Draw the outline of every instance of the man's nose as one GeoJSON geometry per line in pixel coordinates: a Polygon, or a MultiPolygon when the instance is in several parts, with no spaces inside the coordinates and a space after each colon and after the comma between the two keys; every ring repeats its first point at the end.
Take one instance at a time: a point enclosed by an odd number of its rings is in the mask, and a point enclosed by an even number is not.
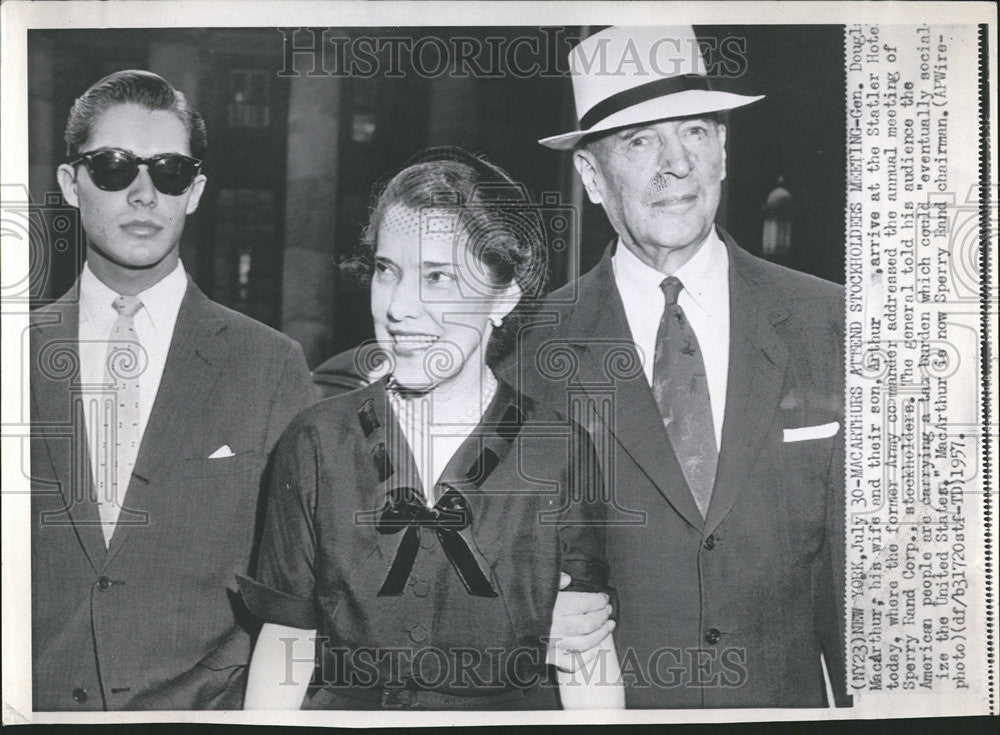
{"type": "Polygon", "coordinates": [[[149,206],[155,205],[157,201],[157,192],[151,178],[147,165],[140,163],[137,175],[128,189],[129,203],[149,206]]]}
{"type": "Polygon", "coordinates": [[[691,171],[693,167],[689,152],[675,131],[667,131],[661,134],[661,142],[659,154],[659,162],[660,170],[681,178],[686,177],[691,171]]]}

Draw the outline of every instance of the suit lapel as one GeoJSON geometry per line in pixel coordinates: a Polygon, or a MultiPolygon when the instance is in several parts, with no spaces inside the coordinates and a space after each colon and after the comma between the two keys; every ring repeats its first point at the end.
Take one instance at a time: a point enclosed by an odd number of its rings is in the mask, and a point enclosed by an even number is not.
{"type": "Polygon", "coordinates": [[[753,261],[752,257],[743,251],[727,236],[723,234],[730,256],[730,346],[725,417],[715,487],[706,520],[705,533],[711,533],[721,522],[732,508],[760,450],[773,416],[779,406],[789,350],[773,326],[788,317],[787,311],[778,298],[776,288],[753,261]]]}
{"type": "Polygon", "coordinates": [[[703,522],[669,441],[633,342],[621,299],[615,284],[609,249],[598,265],[581,283],[577,304],[569,318],[566,328],[567,340],[581,355],[580,368],[575,379],[570,382],[570,389],[578,386],[600,405],[611,398],[614,408],[601,417],[617,441],[647,475],[668,503],[693,526],[700,529],[703,522]]]}
{"type": "Polygon", "coordinates": [[[225,364],[230,345],[226,335],[226,321],[219,307],[208,299],[190,279],[179,311],[159,388],[142,441],[120,519],[108,551],[108,563],[116,555],[138,528],[156,521],[155,514],[168,498],[162,498],[162,487],[155,482],[158,474],[171,472],[171,464],[181,458],[182,449],[191,427],[201,423],[206,406],[210,405],[209,396],[225,364]]]}
{"type": "Polygon", "coordinates": [[[30,391],[36,414],[32,418],[32,434],[42,437],[51,461],[55,480],[62,496],[65,510],[51,516],[45,515],[36,522],[51,524],[71,524],[87,557],[96,572],[101,568],[106,551],[96,504],[85,423],[84,404],[80,390],[80,360],[78,342],[79,308],[78,289],[76,286],[50,308],[32,314],[34,331],[30,353],[32,357],[30,391]]]}

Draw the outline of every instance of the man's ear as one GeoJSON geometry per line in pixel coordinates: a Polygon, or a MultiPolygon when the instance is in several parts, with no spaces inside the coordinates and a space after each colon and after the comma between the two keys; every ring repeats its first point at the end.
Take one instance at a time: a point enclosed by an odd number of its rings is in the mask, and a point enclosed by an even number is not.
{"type": "Polygon", "coordinates": [[[193,181],[188,193],[188,199],[186,207],[186,214],[193,214],[197,209],[207,181],[206,175],[198,174],[193,181]]]}
{"type": "Polygon", "coordinates": [[[726,161],[726,151],[727,129],[725,125],[721,123],[717,123],[717,131],[721,152],[721,176],[720,180],[725,180],[727,174],[726,161]]]}
{"type": "Polygon", "coordinates": [[[600,176],[600,164],[595,155],[590,151],[582,148],[574,150],[573,161],[590,200],[593,204],[599,204],[603,201],[598,183],[600,176]]]}
{"type": "Polygon", "coordinates": [[[79,201],[77,187],[76,173],[73,167],[68,164],[61,164],[57,170],[57,180],[64,198],[69,205],[75,207],[79,207],[79,201]]]}

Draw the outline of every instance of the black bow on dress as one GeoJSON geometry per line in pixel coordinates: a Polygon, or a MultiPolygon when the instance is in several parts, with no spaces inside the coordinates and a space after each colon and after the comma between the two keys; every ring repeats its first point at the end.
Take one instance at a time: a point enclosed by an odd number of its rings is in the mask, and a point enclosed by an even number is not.
{"type": "MultiPolygon", "coordinates": [[[[406,530],[378,596],[397,596],[402,594],[419,551],[421,530],[435,533],[449,561],[470,594],[485,597],[498,597],[498,593],[477,560],[469,541],[459,533],[472,525],[473,515],[469,503],[457,487],[475,493],[509,452],[525,421],[526,414],[515,403],[513,390],[501,383],[477,430],[466,441],[448,464],[437,487],[445,489],[436,504],[428,509],[420,491],[402,484],[387,487],[386,502],[380,511],[366,512],[366,522],[374,522],[379,533],[389,535],[406,530]]],[[[371,444],[370,455],[380,482],[387,483],[397,472],[388,456],[383,426],[373,399],[368,397],[358,411],[358,419],[364,434],[371,444]]]]}
{"type": "Polygon", "coordinates": [[[472,512],[464,496],[450,486],[433,507],[428,508],[417,491],[409,487],[396,487],[391,490],[377,525],[380,534],[394,534],[405,529],[404,536],[397,550],[395,558],[379,592],[379,596],[397,596],[402,594],[411,572],[420,546],[420,528],[435,532],[447,557],[470,594],[485,597],[497,597],[497,592],[480,568],[467,542],[459,533],[471,524],[472,512]]]}

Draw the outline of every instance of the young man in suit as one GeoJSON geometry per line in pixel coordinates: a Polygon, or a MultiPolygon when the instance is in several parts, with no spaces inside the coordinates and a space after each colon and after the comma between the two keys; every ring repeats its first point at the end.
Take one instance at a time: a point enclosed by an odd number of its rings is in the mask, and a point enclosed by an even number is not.
{"type": "MultiPolygon", "coordinates": [[[[847,704],[844,671],[843,301],[841,287],[752,257],[714,224],[726,171],[726,128],[718,113],[760,99],[711,90],[692,28],[608,28],[582,41],[569,57],[580,129],[539,141],[548,147],[569,150],[590,200],[601,205],[618,235],[596,268],[549,297],[539,327],[527,331],[518,363],[521,389],[553,404],[571,402],[566,411],[586,425],[603,451],[609,496],[608,557],[618,597],[616,639],[629,707],[783,707],[828,705],[824,660],[837,704],[847,704]]],[[[604,619],[599,613],[578,614],[601,604],[580,599],[559,609],[553,633],[586,634],[604,619]]]]}
{"type": "Polygon", "coordinates": [[[200,164],[206,150],[205,122],[190,101],[161,77],[145,71],[120,71],[100,80],[75,101],[66,126],[67,160],[56,172],[65,200],[78,209],[87,238],[87,261],[74,288],[56,303],[33,312],[31,319],[31,419],[38,436],[32,442],[32,623],[33,705],[36,710],[171,709],[241,708],[251,629],[235,589],[235,574],[247,572],[251,556],[260,483],[271,448],[290,419],[314,399],[308,371],[299,344],[265,326],[209,300],[192,282],[178,256],[186,216],[195,212],[207,181],[200,164]]]}

